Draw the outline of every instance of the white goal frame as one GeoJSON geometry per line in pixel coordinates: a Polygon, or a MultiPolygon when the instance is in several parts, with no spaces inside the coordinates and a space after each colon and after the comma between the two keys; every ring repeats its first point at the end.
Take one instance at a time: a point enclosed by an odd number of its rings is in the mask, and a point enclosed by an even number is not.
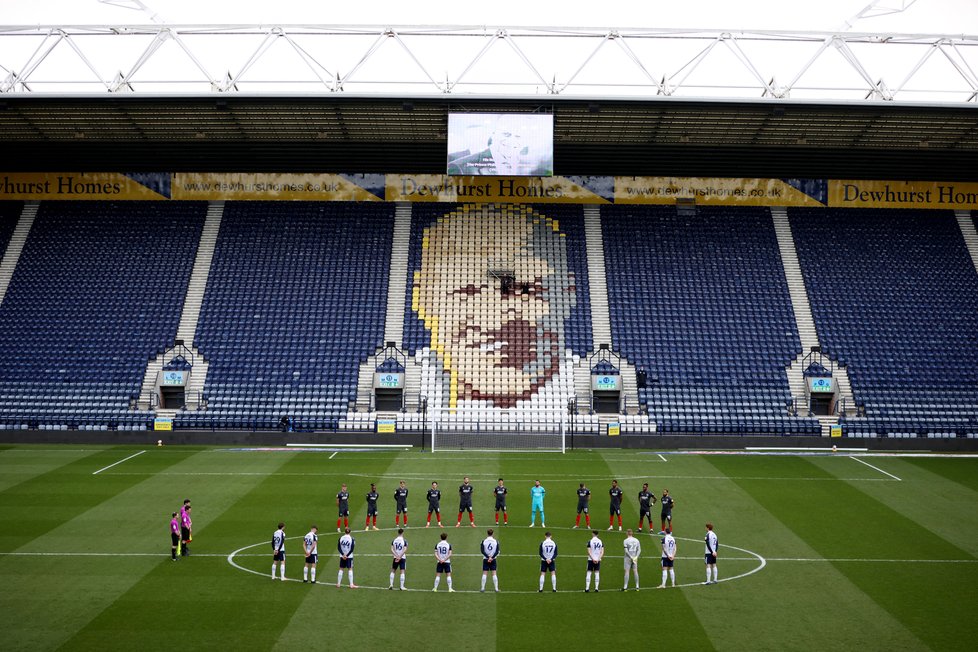
{"type": "Polygon", "coordinates": [[[516,408],[437,407],[429,409],[431,452],[468,450],[506,452],[566,452],[568,417],[567,410],[554,408],[516,408]]]}

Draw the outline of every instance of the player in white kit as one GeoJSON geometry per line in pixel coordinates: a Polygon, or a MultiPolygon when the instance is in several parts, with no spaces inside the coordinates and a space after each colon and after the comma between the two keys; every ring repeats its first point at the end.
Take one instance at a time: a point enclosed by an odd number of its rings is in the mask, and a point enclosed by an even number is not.
{"type": "Polygon", "coordinates": [[[706,523],[705,548],[706,578],[705,584],[716,584],[718,581],[717,556],[718,552],[718,538],[716,534],[713,530],[713,523],[706,523]],[[712,571],[712,580],[711,577],[711,569],[712,571]]]}
{"type": "Polygon", "coordinates": [[[624,582],[622,592],[628,589],[630,570],[634,573],[635,583],[635,589],[639,591],[639,583],[638,560],[641,553],[641,545],[638,539],[633,536],[633,530],[627,529],[627,536],[623,542],[624,550],[624,582]]]}
{"type": "Polygon", "coordinates": [[[657,588],[666,588],[666,583],[667,577],[671,579],[672,588],[676,586],[675,581],[674,564],[677,548],[675,539],[671,533],[666,533],[661,542],[662,552],[661,564],[662,566],[662,582],[657,588]]]}
{"type": "Polygon", "coordinates": [[[447,540],[448,534],[443,532],[440,536],[440,541],[435,545],[436,568],[436,573],[434,583],[433,592],[437,591],[442,573],[446,576],[449,593],[454,592],[452,580],[452,570],[451,566],[452,548],[451,544],[447,540]]]}
{"type": "Polygon", "coordinates": [[[588,559],[586,577],[586,587],[584,592],[590,591],[592,573],[594,578],[594,591],[599,593],[600,569],[600,564],[604,554],[604,548],[603,543],[598,536],[598,530],[593,530],[591,539],[587,545],[588,559]]]}
{"type": "Polygon", "coordinates": [[[340,557],[339,570],[336,584],[337,588],[341,587],[344,568],[349,570],[349,588],[359,588],[354,583],[353,570],[354,566],[353,553],[355,546],[355,541],[351,533],[350,527],[346,527],[343,534],[338,541],[337,546],[340,557]]]}

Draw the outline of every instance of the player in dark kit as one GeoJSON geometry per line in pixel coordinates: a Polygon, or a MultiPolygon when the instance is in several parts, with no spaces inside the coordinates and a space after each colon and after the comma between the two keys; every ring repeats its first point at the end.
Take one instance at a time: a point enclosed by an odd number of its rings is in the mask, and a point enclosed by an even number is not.
{"type": "Polygon", "coordinates": [[[609,491],[610,501],[610,509],[609,524],[608,531],[613,529],[614,518],[617,514],[618,524],[618,530],[622,531],[621,502],[623,491],[619,486],[617,480],[613,480],[612,485],[609,491]]]}
{"type": "Polygon", "coordinates": [[[426,527],[430,527],[430,523],[433,512],[434,513],[439,527],[444,527],[441,521],[440,512],[440,501],[441,493],[436,482],[432,482],[431,486],[426,495],[428,502],[428,506],[426,527]]]}
{"type": "Polygon", "coordinates": [[[403,480],[399,482],[399,487],[395,490],[394,495],[396,503],[395,520],[395,524],[396,526],[400,524],[400,515],[403,514],[404,518],[404,525],[407,526],[408,520],[407,500],[408,494],[408,490],[404,481],[403,480]]]}
{"type": "Polygon", "coordinates": [[[465,511],[468,511],[471,526],[476,527],[474,520],[474,516],[472,504],[472,497],[473,487],[469,481],[469,477],[463,477],[463,483],[459,488],[459,496],[460,502],[456,527],[460,527],[462,515],[465,511]]]}
{"type": "Polygon", "coordinates": [[[584,483],[580,483],[579,488],[577,491],[578,498],[577,513],[574,529],[578,528],[580,523],[582,512],[585,517],[586,527],[590,527],[589,504],[591,492],[585,485],[584,483]]]}
{"type": "Polygon", "coordinates": [[[642,533],[642,527],[643,521],[647,518],[650,534],[654,529],[653,522],[651,516],[651,505],[655,504],[657,498],[650,492],[648,483],[644,483],[642,490],[638,493],[639,503],[640,518],[637,531],[642,533]]]}
{"type": "Polygon", "coordinates": [[[660,502],[660,506],[661,512],[660,516],[661,520],[661,530],[658,534],[672,533],[672,509],[674,505],[674,500],[670,494],[668,489],[664,489],[660,502]]]}
{"type": "Polygon", "coordinates": [[[506,497],[508,490],[504,485],[503,479],[499,477],[497,486],[493,490],[495,497],[495,523],[499,525],[499,514],[502,510],[504,525],[508,525],[508,516],[506,502],[506,497]]]}
{"type": "Polygon", "coordinates": [[[337,532],[342,532],[342,528],[346,528],[349,524],[348,520],[349,514],[349,494],[346,483],[341,485],[341,490],[337,493],[336,498],[338,509],[337,532]]]}
{"type": "Polygon", "coordinates": [[[376,523],[377,523],[377,504],[379,496],[374,483],[371,483],[370,490],[366,495],[367,511],[365,526],[365,531],[371,529],[371,518],[373,530],[378,530],[376,523]]]}

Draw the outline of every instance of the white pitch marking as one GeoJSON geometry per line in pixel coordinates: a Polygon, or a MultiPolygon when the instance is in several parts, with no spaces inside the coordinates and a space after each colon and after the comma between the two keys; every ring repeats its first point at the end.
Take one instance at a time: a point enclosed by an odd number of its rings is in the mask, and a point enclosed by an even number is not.
{"type": "Polygon", "coordinates": [[[114,463],[104,467],[92,473],[92,475],[96,475],[103,471],[113,467],[133,458],[146,452],[146,450],[142,450],[138,452],[114,463]]]}
{"type": "Polygon", "coordinates": [[[305,443],[286,443],[286,447],[301,447],[324,448],[352,448],[375,449],[388,449],[395,450],[410,449],[414,446],[410,444],[327,444],[305,443]]]}
{"type": "Polygon", "coordinates": [[[852,459],[865,465],[881,473],[890,477],[897,481],[901,481],[901,478],[898,477],[862,460],[855,456],[851,456],[851,460],[852,459]]]}
{"type": "Polygon", "coordinates": [[[667,460],[661,453],[657,453],[658,457],[664,462],[667,462],[667,460]]]}
{"type": "Polygon", "coordinates": [[[337,455],[339,451],[336,451],[332,453],[328,459],[333,459],[337,455]]]}
{"type": "MultiPolygon", "coordinates": [[[[652,475],[615,476],[621,480],[640,480],[652,477],[656,479],[723,481],[727,480],[770,481],[825,481],[834,482],[838,481],[859,482],[890,482],[895,481],[887,478],[847,478],[827,477],[705,476],[667,475],[656,474],[652,475]]],[[[430,473],[422,474],[418,473],[374,474],[338,472],[276,472],[275,476],[316,477],[352,477],[370,479],[388,479],[425,480],[434,476],[446,474],[430,473]]],[[[127,476],[159,475],[174,476],[192,475],[197,476],[267,476],[268,472],[209,472],[186,470],[188,471],[138,472],[120,472],[112,475],[127,476]]],[[[521,478],[531,480],[540,479],[551,483],[590,481],[606,481],[609,476],[582,476],[569,474],[525,475],[507,475],[511,478],[521,478]]],[[[497,478],[498,474],[470,474],[470,478],[497,478]]]]}

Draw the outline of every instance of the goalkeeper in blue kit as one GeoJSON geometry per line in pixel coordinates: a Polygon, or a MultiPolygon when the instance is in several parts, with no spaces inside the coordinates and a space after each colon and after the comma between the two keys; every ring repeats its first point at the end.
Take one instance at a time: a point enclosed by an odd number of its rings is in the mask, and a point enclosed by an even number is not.
{"type": "Polygon", "coordinates": [[[545,523],[544,500],[546,490],[541,484],[539,480],[536,480],[533,487],[531,487],[531,522],[530,527],[534,527],[535,519],[537,511],[539,511],[541,522],[541,527],[546,527],[545,523]]]}

